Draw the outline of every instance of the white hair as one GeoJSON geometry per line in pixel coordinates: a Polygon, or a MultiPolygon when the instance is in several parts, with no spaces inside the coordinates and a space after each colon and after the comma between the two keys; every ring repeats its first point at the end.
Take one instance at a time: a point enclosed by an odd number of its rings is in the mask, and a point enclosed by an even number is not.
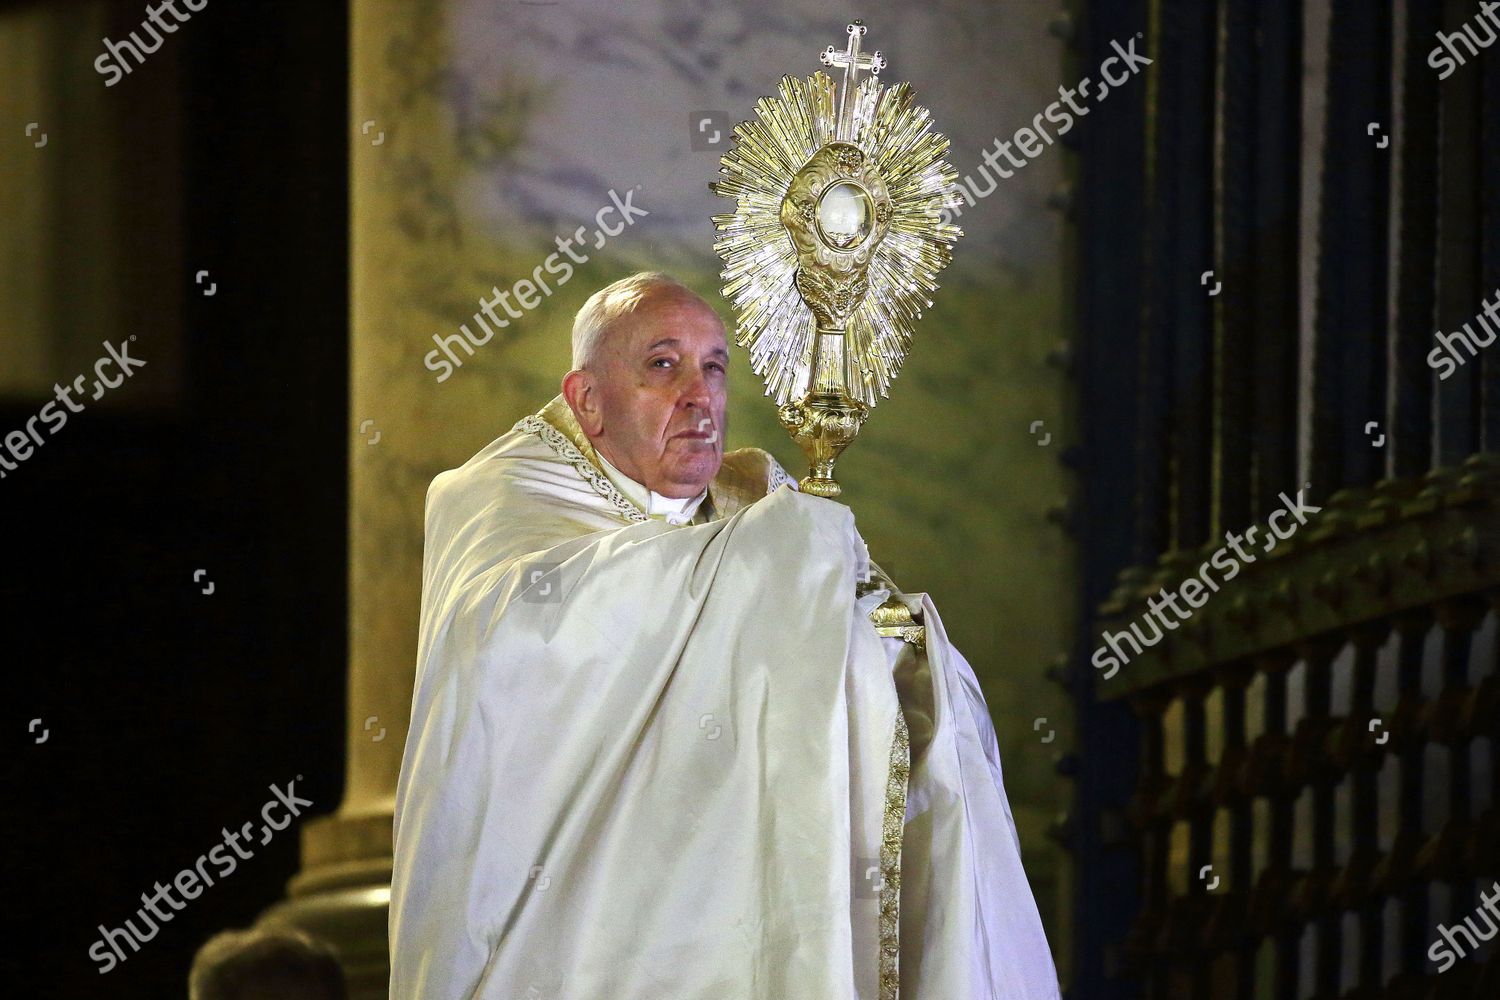
{"type": "Polygon", "coordinates": [[[664,291],[698,299],[698,295],[675,278],[662,272],[642,271],[618,280],[591,295],[577,313],[572,330],[572,368],[577,369],[587,368],[596,358],[601,344],[610,327],[619,320],[632,314],[650,296],[664,291]]]}

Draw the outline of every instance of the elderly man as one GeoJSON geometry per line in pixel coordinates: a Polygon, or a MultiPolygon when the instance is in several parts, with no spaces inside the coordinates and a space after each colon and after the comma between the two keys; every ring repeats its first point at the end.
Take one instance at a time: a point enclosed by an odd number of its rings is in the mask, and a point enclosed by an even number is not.
{"type": "Polygon", "coordinates": [[[397,792],[391,908],[392,997],[658,1000],[913,1000],[1047,1000],[1058,995],[1056,976],[1020,859],[992,725],[971,668],[947,639],[930,598],[901,594],[870,560],[848,506],[802,493],[766,451],[724,449],[728,354],[724,327],[708,304],[667,276],[648,272],[619,281],[590,297],[573,326],[573,365],[558,397],[432,485],[428,495],[421,628],[411,726],[397,792]],[[869,615],[893,593],[926,628],[925,645],[878,634],[869,615]]]}

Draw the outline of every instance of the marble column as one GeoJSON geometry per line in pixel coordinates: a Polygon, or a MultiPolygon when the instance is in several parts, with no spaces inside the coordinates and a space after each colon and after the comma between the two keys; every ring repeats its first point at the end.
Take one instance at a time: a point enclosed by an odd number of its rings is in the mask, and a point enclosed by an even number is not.
{"type": "Polygon", "coordinates": [[[524,405],[495,370],[503,349],[489,344],[492,357],[459,355],[467,364],[443,385],[424,363],[434,334],[454,335],[487,285],[472,276],[489,265],[494,252],[462,217],[455,189],[470,169],[451,110],[462,85],[448,53],[452,11],[437,0],[356,0],[351,5],[351,217],[349,623],[347,770],[344,799],[335,814],[310,821],[302,831],[302,869],[288,884],[288,900],[264,914],[262,925],[291,924],[338,947],[355,997],[386,997],[388,978],[387,922],[392,858],[392,811],[409,716],[416,657],[423,509],[427,483],[497,434],[497,419],[476,419],[476,414],[507,413],[524,405]]]}

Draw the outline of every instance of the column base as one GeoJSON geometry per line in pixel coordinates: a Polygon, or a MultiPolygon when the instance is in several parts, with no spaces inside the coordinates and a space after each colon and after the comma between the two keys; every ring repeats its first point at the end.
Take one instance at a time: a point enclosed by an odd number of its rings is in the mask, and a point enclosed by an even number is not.
{"type": "Polygon", "coordinates": [[[389,988],[389,954],[388,921],[392,864],[392,818],[391,814],[352,816],[332,815],[313,820],[301,829],[303,869],[288,882],[288,899],[267,909],[255,925],[264,928],[293,927],[327,943],[337,951],[344,970],[350,1000],[387,1000],[389,988]]]}

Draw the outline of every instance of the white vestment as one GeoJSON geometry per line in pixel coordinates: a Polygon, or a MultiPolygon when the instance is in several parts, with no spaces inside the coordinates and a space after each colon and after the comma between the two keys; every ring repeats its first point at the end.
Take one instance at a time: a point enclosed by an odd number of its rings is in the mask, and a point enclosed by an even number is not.
{"type": "Polygon", "coordinates": [[[419,649],[411,722],[397,791],[390,917],[391,997],[401,1000],[891,1000],[944,1000],[1056,1000],[1057,977],[1021,860],[989,715],[971,667],[951,644],[927,594],[896,594],[926,627],[925,648],[878,634],[867,615],[890,591],[855,594],[873,569],[847,505],[800,493],[772,457],[759,449],[731,451],[689,524],[650,519],[615,486],[560,395],[429,488],[419,649]]]}

